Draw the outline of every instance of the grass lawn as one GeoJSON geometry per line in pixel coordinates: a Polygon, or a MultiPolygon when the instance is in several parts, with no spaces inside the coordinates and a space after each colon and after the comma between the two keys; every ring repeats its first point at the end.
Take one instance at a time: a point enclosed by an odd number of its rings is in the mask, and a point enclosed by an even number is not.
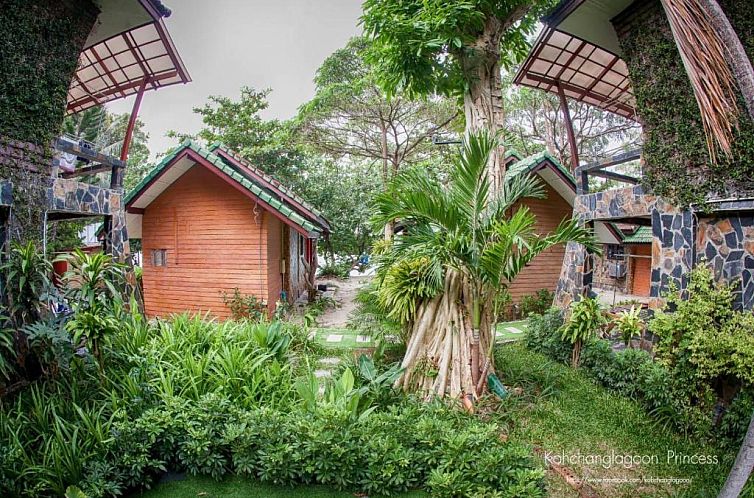
{"type": "MultiPolygon", "coordinates": [[[[580,371],[550,361],[544,356],[528,351],[520,342],[499,347],[497,353],[498,373],[505,383],[523,387],[525,395],[511,399],[508,407],[504,408],[509,440],[526,442],[557,459],[562,454],[571,459],[576,454],[576,462],[564,463],[580,478],[614,481],[590,482],[602,497],[677,496],[715,496],[725,478],[735,456],[709,444],[693,442],[656,425],[639,404],[625,397],[609,392],[595,383],[580,371]],[[671,455],[708,455],[717,457],[719,464],[695,464],[685,463],[671,455]],[[612,455],[637,455],[651,460],[625,465],[617,462],[617,456],[609,466],[604,458],[612,455]],[[668,478],[691,479],[691,484],[647,482],[650,478],[668,478]],[[601,463],[586,458],[591,455],[603,458],[601,463]]],[[[580,496],[553,472],[548,472],[550,496],[576,497],[580,496]]]]}
{"type": "Polygon", "coordinates": [[[528,320],[523,320],[498,323],[496,327],[496,341],[516,341],[521,339],[528,326],[528,320]]]}
{"type": "MultiPolygon", "coordinates": [[[[320,498],[354,498],[354,494],[350,492],[341,492],[322,486],[283,487],[263,484],[238,477],[231,477],[218,482],[208,477],[188,477],[184,480],[168,482],[160,485],[153,489],[133,496],[133,497],[158,498],[195,498],[199,497],[210,498],[295,498],[301,497],[320,498]]],[[[399,495],[403,498],[425,498],[426,494],[419,491],[399,495]]]]}

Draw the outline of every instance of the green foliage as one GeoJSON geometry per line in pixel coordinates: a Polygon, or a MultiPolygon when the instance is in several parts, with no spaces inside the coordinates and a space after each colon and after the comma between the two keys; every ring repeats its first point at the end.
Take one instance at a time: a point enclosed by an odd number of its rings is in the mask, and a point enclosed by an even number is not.
{"type": "Polygon", "coordinates": [[[6,261],[0,265],[0,270],[3,274],[3,296],[7,301],[9,318],[13,326],[20,327],[38,320],[43,315],[46,305],[45,301],[51,286],[49,276],[52,272],[51,264],[37,248],[33,241],[22,244],[14,241],[6,261]]]}
{"type": "Polygon", "coordinates": [[[51,143],[63,121],[67,92],[79,59],[79,53],[95,21],[98,11],[92,2],[84,2],[76,8],[72,5],[55,2],[38,2],[32,3],[22,0],[12,0],[4,4],[0,18],[5,34],[0,41],[0,51],[3,55],[2,62],[3,79],[0,83],[0,128],[3,134],[14,139],[45,146],[51,143]]]}
{"type": "Polygon", "coordinates": [[[232,473],[276,484],[318,483],[380,495],[393,495],[411,488],[426,487],[432,495],[457,496],[470,489],[482,496],[497,490],[529,497],[543,496],[542,471],[536,470],[528,448],[499,440],[498,427],[437,404],[398,399],[380,409],[369,400],[390,388],[397,371],[380,372],[367,358],[359,359],[358,376],[347,369],[327,386],[323,398],[317,396],[318,387],[305,389],[306,378],[296,383],[292,375],[290,349],[277,356],[270,347],[270,340],[260,341],[259,328],[268,325],[243,322],[214,323],[186,315],[149,325],[136,314],[122,317],[122,329],[106,347],[103,373],[82,359],[73,359],[74,374],[40,382],[0,406],[0,438],[8,443],[0,447],[0,494],[14,496],[63,495],[71,485],[92,497],[121,494],[134,487],[148,486],[167,469],[218,478],[232,473]],[[431,477],[464,469],[451,483],[431,477]]]}
{"type": "Polygon", "coordinates": [[[78,249],[72,254],[64,257],[70,267],[63,277],[64,292],[74,312],[66,327],[71,334],[74,345],[86,345],[97,358],[101,360],[101,344],[119,329],[119,319],[123,308],[125,293],[125,266],[113,260],[112,256],[102,253],[85,253],[78,249]]]}
{"type": "Polygon", "coordinates": [[[367,59],[374,66],[379,82],[390,95],[401,90],[413,95],[450,94],[460,95],[472,82],[472,75],[467,73],[474,59],[483,60],[488,54],[480,53],[478,39],[482,34],[485,22],[493,18],[502,24],[510,20],[510,29],[504,33],[499,47],[491,47],[499,51],[503,66],[510,68],[525,57],[528,51],[527,36],[533,34],[537,21],[553,3],[549,1],[526,2],[522,1],[490,2],[479,0],[468,0],[449,2],[412,0],[398,3],[388,0],[368,0],[363,4],[364,13],[362,20],[366,34],[373,38],[374,45],[367,59]],[[530,8],[521,10],[528,3],[530,8]]]}
{"type": "Polygon", "coordinates": [[[486,166],[491,152],[497,145],[497,139],[484,132],[471,135],[466,141],[445,186],[423,170],[412,169],[398,175],[388,191],[377,196],[373,222],[377,227],[398,219],[407,228],[379,257],[378,279],[380,283],[379,298],[383,307],[391,310],[389,316],[406,322],[412,318],[419,300],[426,300],[441,292],[446,271],[451,267],[467,276],[482,301],[490,303],[513,282],[520,271],[540,253],[553,246],[572,240],[596,248],[591,233],[572,220],[565,220],[552,234],[542,235],[535,231],[536,216],[524,206],[511,214],[511,207],[522,198],[544,196],[537,178],[524,175],[509,177],[500,192],[492,193],[486,166]]]}
{"type": "Polygon", "coordinates": [[[301,107],[298,118],[301,141],[336,161],[346,158],[352,162],[367,161],[378,163],[381,187],[385,188],[394,175],[406,164],[414,164],[440,152],[428,138],[447,128],[457,114],[455,103],[443,98],[414,99],[398,94],[389,99],[378,85],[373,69],[365,63],[364,58],[371,44],[365,37],[354,37],[344,48],[337,50],[322,63],[315,76],[316,94],[312,100],[301,107]]]}
{"type": "Polygon", "coordinates": [[[641,307],[631,306],[630,310],[621,312],[615,320],[616,327],[619,331],[626,346],[628,346],[633,338],[641,335],[644,327],[644,323],[640,316],[641,307]]]}
{"type": "Polygon", "coordinates": [[[606,322],[599,303],[596,298],[581,297],[581,299],[572,303],[568,319],[561,329],[561,338],[573,345],[572,364],[574,367],[578,367],[580,359],[580,353],[583,344],[593,339],[601,328],[606,322]]]}
{"type": "Polygon", "coordinates": [[[360,288],[357,292],[355,300],[355,309],[349,317],[349,325],[353,328],[357,329],[363,335],[367,335],[383,344],[387,335],[393,335],[401,338],[404,344],[408,338],[402,335],[403,330],[399,321],[388,317],[389,309],[384,308],[380,303],[378,297],[378,291],[374,281],[370,281],[367,285],[360,288]]]}
{"type": "MultiPolygon", "coordinates": [[[[667,20],[660,4],[653,4],[646,7],[644,14],[626,30],[621,30],[621,46],[628,68],[637,103],[637,113],[641,119],[643,132],[644,185],[652,191],[678,205],[685,206],[691,203],[703,203],[709,194],[725,197],[751,190],[752,164],[749,159],[754,151],[754,124],[745,111],[740,113],[738,129],[734,131],[731,158],[719,158],[718,164],[712,164],[708,153],[699,110],[691,85],[676,46],[667,20]]],[[[729,2],[721,2],[737,33],[751,33],[754,28],[754,5],[750,2],[729,2]]],[[[751,36],[739,36],[750,57],[754,57],[754,43],[751,36]]],[[[739,109],[745,109],[743,102],[739,96],[739,109]]]]}
{"type": "Polygon", "coordinates": [[[260,299],[253,295],[249,294],[242,294],[237,286],[230,295],[227,291],[220,291],[224,305],[230,309],[231,315],[234,320],[243,320],[247,319],[258,322],[266,318],[267,314],[267,306],[264,300],[260,299]]]}
{"type": "Polygon", "coordinates": [[[344,280],[350,277],[350,272],[353,266],[350,260],[349,260],[338,263],[334,262],[330,263],[329,262],[319,267],[317,272],[319,278],[334,278],[344,280]]]}
{"type": "MultiPolygon", "coordinates": [[[[754,325],[751,313],[733,311],[731,288],[714,284],[711,271],[703,266],[698,266],[690,274],[686,293],[673,292],[666,296],[667,307],[657,312],[647,327],[660,338],[655,347],[655,359],[643,350],[631,349],[615,352],[608,341],[591,339],[584,341],[580,364],[589,375],[606,387],[640,401],[657,423],[695,437],[720,437],[729,447],[737,448],[746,431],[750,417],[753,388],[750,368],[753,363],[754,325]]],[[[554,309],[541,316],[534,315],[530,317],[525,339],[526,347],[561,362],[567,362],[571,348],[570,341],[558,331],[561,321],[559,312],[554,309]]],[[[635,332],[637,322],[630,318],[630,329],[635,332]]],[[[592,316],[592,306],[587,315],[592,316]]]]}
{"type": "Polygon", "coordinates": [[[573,345],[563,340],[559,332],[562,328],[564,324],[563,312],[560,309],[552,307],[541,315],[534,314],[529,317],[524,337],[524,342],[527,348],[543,354],[560,362],[567,362],[571,357],[573,345]]]}
{"type": "Polygon", "coordinates": [[[520,304],[520,311],[522,316],[526,317],[533,313],[536,314],[543,314],[551,307],[554,299],[554,293],[548,289],[543,288],[538,290],[533,294],[522,297],[520,304]]]}
{"type": "Polygon", "coordinates": [[[656,349],[658,359],[687,384],[690,391],[706,392],[719,382],[736,386],[754,386],[754,374],[750,366],[754,364],[754,315],[745,311],[734,311],[732,287],[715,283],[711,269],[699,264],[690,273],[687,288],[684,293],[672,291],[666,296],[667,302],[666,308],[658,312],[649,324],[649,329],[660,338],[656,349]]]}

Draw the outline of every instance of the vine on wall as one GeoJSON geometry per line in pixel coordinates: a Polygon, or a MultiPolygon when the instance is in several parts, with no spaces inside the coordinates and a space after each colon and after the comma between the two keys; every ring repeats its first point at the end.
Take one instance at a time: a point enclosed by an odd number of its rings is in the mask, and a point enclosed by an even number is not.
{"type": "MultiPolygon", "coordinates": [[[[637,102],[637,112],[643,124],[644,140],[644,180],[645,188],[670,200],[680,206],[703,202],[708,197],[727,197],[754,192],[754,124],[748,116],[742,99],[739,94],[740,120],[733,144],[733,154],[731,160],[721,156],[717,164],[711,163],[707,149],[701,118],[691,85],[672,36],[671,30],[659,0],[654,0],[641,6],[641,11],[616,22],[624,58],[627,63],[637,102]]],[[[721,4],[750,56],[754,59],[754,2],[723,0],[721,4]]]]}
{"type": "Polygon", "coordinates": [[[77,66],[79,55],[100,11],[91,0],[4,0],[0,13],[0,120],[0,178],[13,182],[13,202],[10,234],[12,238],[37,239],[41,237],[47,189],[50,183],[51,150],[50,145],[60,131],[65,111],[67,92],[77,66]]]}

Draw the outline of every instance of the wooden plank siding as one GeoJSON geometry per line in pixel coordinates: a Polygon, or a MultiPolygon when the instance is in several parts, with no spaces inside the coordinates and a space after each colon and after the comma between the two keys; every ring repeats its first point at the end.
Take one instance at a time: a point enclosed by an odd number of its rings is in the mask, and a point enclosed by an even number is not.
{"type": "MultiPolygon", "coordinates": [[[[560,274],[566,247],[562,245],[550,249],[536,257],[529,266],[520,273],[510,288],[511,297],[514,303],[518,303],[523,296],[533,294],[538,290],[544,288],[554,292],[560,274]]],[[[536,232],[543,234],[553,231],[563,219],[572,216],[572,207],[549,185],[545,184],[546,199],[526,199],[522,201],[536,217],[536,232]]]]}
{"type": "Polygon", "coordinates": [[[237,286],[242,293],[269,299],[273,291],[267,287],[275,269],[268,254],[272,246],[268,241],[267,233],[280,234],[280,222],[260,207],[255,217],[253,201],[203,167],[195,165],[167,189],[145,209],[142,224],[143,274],[146,316],[152,317],[184,312],[208,312],[220,319],[229,318],[229,311],[222,301],[221,290],[230,291],[237,286]],[[152,250],[165,249],[167,253],[167,265],[163,267],[152,266],[152,250]]]}
{"type": "Polygon", "coordinates": [[[632,255],[645,256],[638,258],[630,258],[632,269],[632,294],[644,297],[648,297],[650,293],[651,275],[651,244],[629,245],[632,255]]]}

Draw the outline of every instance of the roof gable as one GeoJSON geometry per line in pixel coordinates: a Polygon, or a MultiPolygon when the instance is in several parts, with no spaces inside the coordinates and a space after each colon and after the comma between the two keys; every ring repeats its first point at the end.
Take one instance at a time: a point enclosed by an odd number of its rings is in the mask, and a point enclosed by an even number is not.
{"type": "Polygon", "coordinates": [[[575,179],[567,169],[561,165],[557,159],[546,151],[542,151],[511,163],[506,171],[506,177],[512,177],[523,174],[536,173],[570,204],[573,205],[576,194],[576,186],[575,179]]]}
{"type": "Polygon", "coordinates": [[[320,224],[327,232],[331,229],[330,224],[323,214],[298,195],[292,190],[270,175],[256,167],[236,153],[220,143],[215,143],[210,146],[210,151],[220,158],[225,163],[237,170],[250,180],[254,182],[270,194],[286,202],[301,215],[316,224],[320,224]]]}
{"type": "Polygon", "coordinates": [[[169,186],[179,178],[195,164],[201,164],[247,195],[259,201],[262,206],[302,234],[313,238],[324,232],[329,231],[329,227],[315,220],[310,220],[301,215],[285,198],[275,195],[275,191],[265,188],[247,175],[242,173],[242,169],[229,162],[225,161],[211,151],[187,140],[164,158],[127,196],[125,200],[127,212],[137,213],[143,210],[169,186]]]}

